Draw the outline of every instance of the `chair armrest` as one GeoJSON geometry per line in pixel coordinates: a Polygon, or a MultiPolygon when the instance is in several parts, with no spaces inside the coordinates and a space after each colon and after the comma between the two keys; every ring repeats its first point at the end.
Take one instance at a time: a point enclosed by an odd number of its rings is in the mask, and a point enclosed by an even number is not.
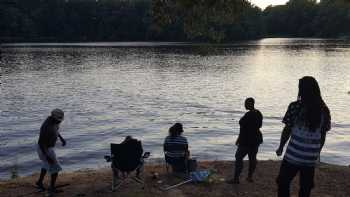
{"type": "Polygon", "coordinates": [[[151,157],[150,156],[150,152],[145,152],[143,156],[142,157],[143,159],[151,157]]]}
{"type": "Polygon", "coordinates": [[[107,155],[105,155],[104,158],[106,161],[107,162],[111,162],[112,158],[111,156],[107,155]]]}
{"type": "Polygon", "coordinates": [[[114,155],[105,155],[104,158],[106,161],[106,162],[110,162],[114,159],[114,155]]]}

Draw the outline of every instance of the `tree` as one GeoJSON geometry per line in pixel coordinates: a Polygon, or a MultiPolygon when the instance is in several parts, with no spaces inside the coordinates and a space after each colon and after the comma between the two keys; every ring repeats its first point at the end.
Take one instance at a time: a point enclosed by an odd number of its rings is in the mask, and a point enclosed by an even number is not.
{"type": "Polygon", "coordinates": [[[184,32],[190,40],[209,40],[219,42],[224,40],[226,36],[226,27],[235,24],[241,13],[247,8],[252,6],[248,1],[244,0],[153,0],[153,15],[157,23],[161,26],[165,26],[171,24],[181,23],[184,32]]]}

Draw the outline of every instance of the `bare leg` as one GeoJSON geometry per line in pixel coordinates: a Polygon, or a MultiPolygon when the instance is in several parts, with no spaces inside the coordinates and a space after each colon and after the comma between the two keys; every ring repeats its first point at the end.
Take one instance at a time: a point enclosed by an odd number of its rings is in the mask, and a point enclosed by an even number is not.
{"type": "Polygon", "coordinates": [[[40,183],[38,184],[43,184],[43,181],[45,177],[47,171],[45,170],[47,169],[41,168],[41,170],[39,178],[37,182],[37,184],[40,183]]]}
{"type": "Polygon", "coordinates": [[[235,157],[236,158],[235,165],[235,173],[233,183],[235,184],[239,184],[239,178],[243,168],[243,158],[247,155],[248,151],[249,150],[245,147],[243,147],[239,146],[236,152],[235,157]]]}
{"type": "Polygon", "coordinates": [[[257,157],[258,147],[253,147],[252,149],[251,147],[248,153],[249,161],[249,170],[247,179],[249,182],[253,182],[253,175],[256,168],[257,160],[256,155],[257,157]]]}
{"type": "Polygon", "coordinates": [[[58,173],[55,173],[51,174],[50,188],[51,190],[55,190],[55,185],[58,175],[58,173]]]}
{"type": "Polygon", "coordinates": [[[39,178],[37,182],[36,183],[37,188],[43,190],[44,190],[43,181],[47,172],[46,169],[42,168],[41,169],[41,170],[39,178]]]}

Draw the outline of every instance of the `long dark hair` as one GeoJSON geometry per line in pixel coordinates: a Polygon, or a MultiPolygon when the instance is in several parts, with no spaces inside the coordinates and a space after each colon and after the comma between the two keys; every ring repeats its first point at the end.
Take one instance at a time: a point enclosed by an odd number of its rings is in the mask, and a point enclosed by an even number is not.
{"type": "Polygon", "coordinates": [[[183,127],[181,123],[176,123],[171,127],[169,129],[169,136],[175,137],[181,135],[183,132],[183,127]]]}
{"type": "Polygon", "coordinates": [[[298,98],[301,102],[302,105],[305,110],[305,112],[304,119],[307,127],[309,128],[313,131],[320,126],[322,115],[326,111],[324,111],[327,107],[322,98],[320,90],[318,83],[315,78],[314,78],[310,76],[305,76],[299,80],[299,89],[298,98]]]}

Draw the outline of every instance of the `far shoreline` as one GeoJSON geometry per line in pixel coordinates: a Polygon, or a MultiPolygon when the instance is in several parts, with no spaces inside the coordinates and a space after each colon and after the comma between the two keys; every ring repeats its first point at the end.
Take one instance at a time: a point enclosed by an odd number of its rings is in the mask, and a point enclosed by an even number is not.
{"type": "MultiPolygon", "coordinates": [[[[142,40],[138,41],[85,41],[63,41],[55,40],[33,41],[18,41],[4,42],[0,42],[0,47],[8,48],[15,47],[76,47],[137,47],[169,47],[202,46],[235,46],[243,44],[247,44],[250,42],[258,41],[268,39],[279,39],[302,40],[330,40],[339,41],[350,40],[350,38],[346,37],[331,38],[313,37],[288,37],[270,36],[272,37],[267,37],[252,39],[241,40],[237,40],[232,42],[224,42],[220,43],[210,42],[181,41],[159,41],[155,40],[143,41],[142,40]]],[[[259,45],[258,43],[254,45],[259,45]]]]}

